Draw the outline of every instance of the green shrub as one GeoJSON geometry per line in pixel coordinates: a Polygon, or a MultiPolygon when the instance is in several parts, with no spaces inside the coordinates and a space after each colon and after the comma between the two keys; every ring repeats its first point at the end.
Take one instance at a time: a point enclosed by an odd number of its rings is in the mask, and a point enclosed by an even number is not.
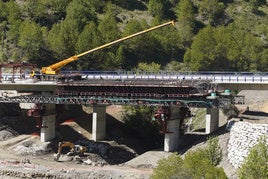
{"type": "Polygon", "coordinates": [[[178,155],[174,154],[167,158],[163,159],[158,162],[158,166],[154,169],[153,174],[151,178],[155,179],[170,178],[183,178],[198,179],[202,178],[207,179],[228,179],[224,172],[223,168],[216,167],[222,159],[222,151],[218,144],[218,138],[214,137],[213,138],[209,138],[207,146],[205,148],[196,150],[197,151],[191,151],[186,154],[184,160],[178,155]]]}
{"type": "Polygon", "coordinates": [[[207,147],[206,145],[205,151],[206,155],[210,161],[210,162],[213,166],[217,166],[220,162],[222,159],[222,150],[219,145],[218,142],[218,138],[216,137],[210,137],[207,142],[208,142],[207,147]]]}
{"type": "Polygon", "coordinates": [[[250,178],[253,179],[267,179],[268,177],[268,146],[267,146],[265,138],[261,138],[258,144],[253,147],[250,151],[248,157],[247,157],[239,170],[239,178],[244,179],[250,178]]]}
{"type": "Polygon", "coordinates": [[[180,155],[179,155],[175,153],[166,158],[159,160],[158,165],[153,171],[153,173],[151,177],[153,179],[169,179],[175,176],[182,176],[182,178],[188,178],[185,174],[186,174],[185,170],[183,167],[183,161],[180,155]]]}
{"type": "Polygon", "coordinates": [[[190,178],[197,178],[195,179],[204,178],[210,178],[212,179],[217,178],[222,179],[226,179],[227,177],[222,168],[218,168],[214,166],[211,164],[211,160],[208,158],[206,149],[199,149],[196,151],[187,153],[184,160],[184,166],[186,170],[190,175],[190,178]]]}

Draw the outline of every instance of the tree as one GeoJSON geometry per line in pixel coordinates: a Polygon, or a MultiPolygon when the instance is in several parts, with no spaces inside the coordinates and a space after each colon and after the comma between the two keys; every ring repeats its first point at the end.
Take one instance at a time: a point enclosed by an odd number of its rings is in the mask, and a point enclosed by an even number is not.
{"type": "Polygon", "coordinates": [[[7,2],[5,7],[6,9],[7,14],[6,16],[8,20],[9,23],[12,24],[15,22],[20,21],[22,16],[21,10],[18,4],[13,1],[8,1],[10,2],[7,2]]]}
{"type": "Polygon", "coordinates": [[[215,28],[208,26],[200,31],[196,36],[190,48],[186,52],[184,56],[185,61],[191,68],[191,69],[196,71],[201,70],[211,70],[228,71],[232,70],[241,71],[257,71],[260,69],[262,50],[263,52],[264,45],[259,39],[252,34],[242,29],[235,28],[236,26],[235,24],[231,24],[227,27],[221,27],[215,28]]]}
{"type": "MultiPolygon", "coordinates": [[[[84,30],[86,24],[87,24],[92,21],[95,21],[95,17],[94,9],[88,1],[82,0],[78,0],[80,1],[73,1],[68,4],[66,12],[66,18],[62,21],[59,23],[53,25],[49,33],[48,39],[51,50],[55,53],[55,57],[58,59],[64,59],[69,57],[75,55],[77,51],[85,49],[80,45],[86,41],[81,42],[81,37],[79,43],[78,43],[80,33],[84,30]],[[78,46],[77,43],[79,44],[78,46]]],[[[71,63],[70,67],[75,64],[71,63]]],[[[86,36],[84,34],[80,36],[86,36]]],[[[74,68],[77,69],[77,67],[74,68]]]]}
{"type": "MultiPolygon", "coordinates": [[[[120,38],[120,32],[116,21],[114,9],[111,3],[106,6],[106,11],[104,17],[98,26],[98,30],[99,30],[101,35],[99,37],[103,43],[107,43],[111,42],[120,38]]],[[[101,69],[107,70],[110,69],[110,70],[115,68],[114,65],[114,63],[116,59],[116,53],[118,45],[114,45],[110,47],[105,49],[100,52],[101,53],[99,59],[101,67],[101,69]]]]}
{"type": "Polygon", "coordinates": [[[268,49],[263,49],[262,54],[261,52],[260,63],[259,65],[258,68],[260,71],[268,71],[268,60],[267,62],[268,56],[268,49]]]}
{"type": "Polygon", "coordinates": [[[50,0],[48,1],[46,0],[48,5],[53,13],[55,22],[59,22],[58,21],[65,18],[66,14],[66,9],[68,5],[72,0],[50,0]]]}
{"type": "Polygon", "coordinates": [[[69,3],[66,10],[66,20],[69,21],[74,21],[77,25],[78,31],[79,33],[83,30],[85,25],[92,21],[96,22],[97,16],[95,12],[95,7],[92,6],[91,2],[95,0],[87,1],[89,0],[77,0],[69,3]]]}
{"type": "Polygon", "coordinates": [[[201,14],[204,19],[204,20],[208,20],[208,21],[210,25],[214,25],[220,16],[221,15],[224,13],[224,5],[223,3],[218,1],[219,0],[202,0],[199,5],[199,9],[198,9],[200,14],[201,14]]]}
{"type": "Polygon", "coordinates": [[[149,13],[153,16],[157,16],[161,18],[162,19],[164,15],[164,5],[162,1],[163,0],[149,0],[148,7],[148,9],[149,13]]]}
{"type": "Polygon", "coordinates": [[[177,5],[175,8],[176,16],[177,14],[178,23],[178,27],[179,35],[183,43],[186,47],[189,47],[192,41],[193,36],[194,38],[194,33],[193,33],[195,25],[195,17],[193,7],[191,0],[181,0],[177,5]]]}
{"type": "MultiPolygon", "coordinates": [[[[138,63],[143,62],[151,63],[152,62],[163,64],[163,62],[167,62],[166,61],[165,57],[167,56],[163,53],[163,49],[161,44],[159,40],[153,32],[149,32],[151,33],[143,34],[141,35],[129,40],[125,43],[128,50],[128,56],[127,63],[131,64],[132,66],[136,66],[138,63]]],[[[140,22],[136,20],[131,20],[127,25],[124,30],[124,36],[138,32],[148,28],[148,24],[144,21],[140,22]]],[[[158,31],[162,29],[159,29],[155,31],[158,31]]]]}
{"type": "Polygon", "coordinates": [[[210,137],[207,142],[208,143],[206,148],[205,149],[206,156],[208,156],[209,161],[210,159],[210,164],[214,166],[217,166],[220,162],[222,159],[222,150],[219,145],[219,141],[217,137],[210,137]]]}
{"type": "Polygon", "coordinates": [[[34,21],[39,24],[41,25],[45,25],[47,20],[49,19],[48,17],[47,10],[46,5],[45,7],[46,1],[42,0],[29,0],[22,3],[22,15],[28,19],[34,21]]]}
{"type": "Polygon", "coordinates": [[[267,166],[268,160],[268,150],[267,141],[266,143],[267,138],[264,137],[260,139],[258,144],[253,147],[250,151],[247,157],[239,170],[239,178],[243,179],[250,178],[267,179],[268,177],[268,164],[267,166]]]}
{"type": "MultiPolygon", "coordinates": [[[[148,34],[144,34],[140,36],[137,36],[124,42],[125,48],[125,53],[127,57],[125,63],[125,68],[130,69],[137,65],[140,60],[139,55],[139,49],[144,47],[144,41],[147,41],[148,39],[148,34]]],[[[137,20],[132,20],[128,22],[123,31],[123,36],[125,37],[132,34],[136,33],[143,30],[144,28],[148,26],[144,21],[140,22],[137,20]]]]}
{"type": "Polygon", "coordinates": [[[126,53],[125,46],[121,45],[120,46],[117,51],[116,53],[116,57],[114,62],[115,66],[114,68],[117,69],[124,69],[123,66],[125,65],[126,59],[126,53]]]}
{"type": "Polygon", "coordinates": [[[0,21],[6,20],[7,13],[6,11],[6,7],[5,4],[7,4],[1,1],[0,2],[0,21]]]}
{"type": "Polygon", "coordinates": [[[147,63],[139,63],[137,69],[138,70],[149,72],[156,73],[160,71],[161,65],[154,62],[153,62],[149,64],[147,63]]]}
{"type": "Polygon", "coordinates": [[[253,12],[254,11],[256,11],[260,6],[268,4],[267,3],[267,1],[265,0],[249,0],[250,3],[252,7],[253,12]]]}
{"type": "Polygon", "coordinates": [[[45,47],[45,41],[43,37],[46,32],[46,28],[42,28],[37,24],[33,22],[28,21],[24,21],[21,25],[21,30],[19,38],[18,44],[22,49],[24,53],[25,60],[28,60],[32,62],[38,62],[35,60],[40,59],[41,55],[40,53],[42,48],[45,47]]]}
{"type": "Polygon", "coordinates": [[[241,71],[257,71],[261,62],[261,53],[264,48],[264,44],[262,43],[260,39],[255,36],[250,32],[247,31],[247,29],[241,28],[239,22],[235,21],[234,23],[230,24],[227,28],[227,32],[229,35],[230,40],[231,38],[232,43],[229,43],[229,45],[228,58],[229,58],[233,61],[235,69],[241,71]]]}
{"type": "MultiPolygon", "coordinates": [[[[155,30],[157,31],[150,32],[159,44],[158,49],[159,49],[158,56],[161,54],[161,58],[163,58],[157,62],[162,64],[160,65],[166,65],[166,63],[172,60],[182,59],[184,51],[183,43],[182,42],[180,36],[176,27],[176,24],[179,24],[175,22],[175,26],[170,26],[163,28],[155,30]]],[[[157,17],[153,19],[152,24],[153,25],[157,25],[161,24],[162,20],[161,22],[157,17]]]]}
{"type": "Polygon", "coordinates": [[[49,31],[48,40],[50,47],[50,49],[54,52],[57,59],[64,59],[74,55],[75,53],[75,46],[77,42],[79,34],[78,25],[76,21],[68,19],[68,21],[66,18],[66,20],[58,24],[54,24],[51,30],[49,31]]]}
{"type": "Polygon", "coordinates": [[[214,65],[216,53],[215,52],[216,41],[212,34],[214,33],[214,29],[210,26],[207,26],[207,27],[201,30],[200,31],[196,36],[191,46],[191,48],[187,49],[185,54],[184,57],[184,62],[186,62],[190,67],[193,71],[203,71],[215,69],[214,65]]]}
{"type": "MultiPolygon", "coordinates": [[[[189,178],[208,178],[207,176],[208,174],[214,176],[210,178],[219,178],[217,175],[219,169],[210,164],[210,160],[207,157],[205,150],[199,149],[196,151],[192,152],[188,152],[185,156],[184,162],[184,166],[187,172],[188,173],[189,173],[191,177],[189,178]]],[[[223,172],[219,172],[221,176],[223,172]]],[[[226,178],[226,175],[225,177],[222,178],[226,178]]]]}
{"type": "MultiPolygon", "coordinates": [[[[101,36],[101,34],[98,29],[97,25],[92,21],[89,24],[84,27],[83,31],[79,34],[75,49],[76,49],[76,54],[80,54],[81,53],[97,47],[101,45],[102,43],[99,37],[101,36]]],[[[99,54],[100,53],[96,51],[81,58],[78,62],[78,69],[85,69],[90,70],[88,69],[94,70],[98,69],[98,65],[97,61],[99,54]]]]}
{"type": "Polygon", "coordinates": [[[106,8],[106,11],[103,19],[99,24],[98,28],[101,33],[103,42],[107,42],[107,43],[117,39],[119,39],[120,35],[115,16],[112,5],[110,4],[108,4],[106,8]]]}
{"type": "Polygon", "coordinates": [[[189,178],[189,176],[187,175],[183,166],[183,160],[179,154],[174,153],[167,158],[166,158],[159,160],[158,163],[157,167],[153,170],[153,175],[152,173],[151,179],[169,179],[175,176],[177,177],[175,178],[189,178]]]}

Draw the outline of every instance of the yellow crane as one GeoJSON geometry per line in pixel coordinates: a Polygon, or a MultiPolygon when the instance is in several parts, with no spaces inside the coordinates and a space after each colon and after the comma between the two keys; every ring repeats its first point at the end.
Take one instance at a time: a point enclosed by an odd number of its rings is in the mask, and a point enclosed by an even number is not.
{"type": "MultiPolygon", "coordinates": [[[[157,29],[163,27],[170,25],[174,25],[175,23],[175,21],[173,20],[150,28],[136,33],[119,39],[106,44],[100,46],[87,51],[77,55],[72,56],[64,60],[60,61],[56,63],[46,67],[42,67],[39,75],[57,75],[61,68],[70,63],[79,59],[79,57],[83,56],[85,55],[96,51],[110,46],[115,44],[126,40],[137,36],[143,34],[157,29]]],[[[31,75],[33,78],[36,74],[37,75],[35,71],[33,71],[32,70],[31,75]]]]}

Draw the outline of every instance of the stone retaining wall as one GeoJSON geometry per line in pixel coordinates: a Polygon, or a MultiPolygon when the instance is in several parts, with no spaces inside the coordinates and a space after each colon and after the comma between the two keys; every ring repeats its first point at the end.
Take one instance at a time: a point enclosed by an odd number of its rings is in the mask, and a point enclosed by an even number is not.
{"type": "MultiPolygon", "coordinates": [[[[244,122],[238,121],[240,122],[234,122],[230,128],[230,138],[228,144],[228,159],[232,165],[236,168],[240,167],[244,161],[244,160],[247,156],[250,150],[253,146],[257,144],[260,137],[266,135],[268,136],[268,124],[253,124],[248,122],[244,122]]],[[[268,143],[268,138],[267,141],[268,143]]]]}

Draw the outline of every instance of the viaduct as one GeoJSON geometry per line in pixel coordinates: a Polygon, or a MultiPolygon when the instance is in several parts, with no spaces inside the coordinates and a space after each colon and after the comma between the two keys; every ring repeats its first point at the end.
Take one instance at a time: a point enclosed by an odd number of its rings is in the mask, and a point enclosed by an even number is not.
{"type": "Polygon", "coordinates": [[[126,105],[144,105],[163,106],[169,109],[170,113],[168,116],[163,112],[158,114],[158,119],[165,125],[164,136],[164,151],[175,151],[178,147],[180,122],[184,117],[181,110],[186,107],[198,107],[207,109],[206,118],[206,133],[209,134],[218,128],[219,120],[219,109],[230,104],[243,103],[243,97],[233,95],[229,90],[240,90],[244,89],[253,90],[264,90],[268,89],[268,74],[236,73],[218,73],[214,72],[198,73],[160,73],[156,74],[125,72],[81,72],[82,80],[76,81],[67,80],[58,82],[56,81],[36,81],[26,76],[10,76],[10,74],[3,74],[0,86],[1,95],[0,100],[1,103],[20,103],[21,107],[28,108],[34,107],[28,104],[40,104],[45,112],[39,109],[37,111],[42,118],[41,141],[45,142],[55,138],[55,122],[56,114],[55,110],[57,104],[84,104],[93,106],[93,110],[92,139],[96,141],[101,140],[105,138],[106,124],[106,106],[115,104],[126,105]],[[7,96],[3,93],[9,90],[15,90],[21,95],[13,96],[7,96]]]}

